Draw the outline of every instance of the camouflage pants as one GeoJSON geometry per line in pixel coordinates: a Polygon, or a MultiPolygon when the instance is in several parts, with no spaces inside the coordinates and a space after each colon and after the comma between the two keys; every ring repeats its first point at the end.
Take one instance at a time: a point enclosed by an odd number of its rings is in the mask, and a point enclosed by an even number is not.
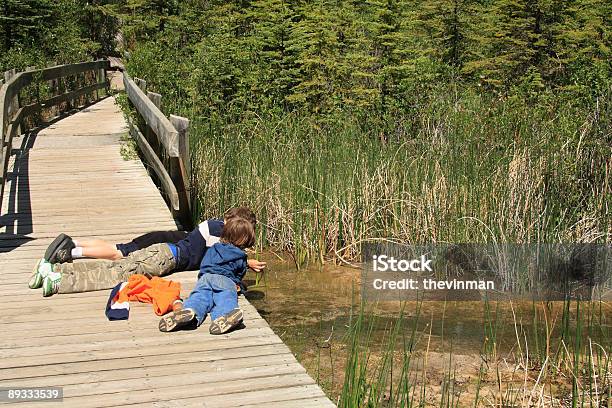
{"type": "Polygon", "coordinates": [[[125,258],[115,261],[107,261],[103,260],[87,262],[68,263],[56,265],[54,270],[61,273],[62,277],[58,293],[72,293],[92,291],[112,288],[122,281],[127,281],[132,274],[142,274],[150,276],[163,276],[168,274],[176,267],[176,262],[168,245],[163,243],[152,245],[148,247],[131,253],[125,258]]]}

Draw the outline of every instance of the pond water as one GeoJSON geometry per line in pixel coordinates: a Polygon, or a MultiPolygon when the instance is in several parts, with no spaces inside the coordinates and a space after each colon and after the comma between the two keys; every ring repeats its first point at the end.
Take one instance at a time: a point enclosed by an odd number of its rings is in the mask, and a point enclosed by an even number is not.
{"type": "MultiPolygon", "coordinates": [[[[351,315],[359,314],[361,269],[342,267],[329,264],[324,266],[315,265],[297,270],[294,264],[283,261],[273,256],[265,256],[261,259],[268,262],[268,269],[257,282],[251,271],[246,280],[249,287],[247,297],[309,372],[334,400],[341,391],[349,339],[347,333],[351,315]]],[[[485,319],[485,302],[469,301],[439,302],[422,302],[419,312],[417,302],[408,302],[403,307],[403,331],[408,334],[416,323],[417,329],[416,354],[427,351],[427,363],[433,387],[443,377],[451,350],[454,362],[459,365],[467,384],[477,376],[483,357],[481,353],[485,336],[485,322],[489,321],[496,329],[496,348],[499,353],[511,354],[517,343],[517,333],[531,333],[539,323],[533,317],[533,305],[529,302],[518,304],[500,303],[496,314],[496,306],[491,306],[491,319],[485,319]]],[[[402,310],[402,305],[396,302],[387,302],[365,306],[366,325],[372,327],[371,346],[374,358],[386,343],[390,327],[397,322],[402,310]]],[[[550,319],[559,319],[561,306],[552,308],[550,319]]],[[[532,348],[536,336],[524,339],[532,348]]],[[[607,321],[604,336],[611,331],[607,321]]],[[[609,317],[610,305],[606,305],[605,314],[609,317]]]]}

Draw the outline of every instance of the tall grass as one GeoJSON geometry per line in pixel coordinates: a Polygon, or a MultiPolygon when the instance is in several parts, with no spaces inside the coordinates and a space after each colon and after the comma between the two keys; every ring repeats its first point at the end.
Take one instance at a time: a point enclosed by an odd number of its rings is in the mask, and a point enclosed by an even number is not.
{"type": "MultiPolygon", "coordinates": [[[[192,119],[193,167],[197,218],[216,216],[232,205],[248,204],[256,210],[262,226],[259,243],[291,252],[298,265],[308,260],[321,260],[325,256],[346,261],[354,260],[359,254],[359,243],[382,238],[411,243],[454,242],[609,242],[612,235],[610,180],[611,169],[609,121],[598,112],[591,112],[568,101],[549,108],[529,105],[512,100],[499,100],[467,92],[458,98],[440,94],[413,114],[384,120],[370,115],[343,114],[318,120],[292,113],[262,117],[247,114],[237,122],[222,118],[201,118],[190,108],[181,113],[192,119]]],[[[597,110],[608,109],[609,102],[601,100],[597,110]]]]}
{"type": "Polygon", "coordinates": [[[503,97],[450,82],[430,87],[426,95],[415,95],[400,112],[357,112],[345,110],[323,115],[297,111],[250,111],[229,105],[225,113],[211,108],[182,81],[176,80],[176,65],[151,63],[144,55],[128,63],[133,75],[146,78],[150,90],[163,94],[163,110],[190,118],[194,184],[195,218],[218,216],[231,206],[245,203],[255,209],[262,226],[259,244],[290,251],[298,265],[310,260],[322,260],[325,256],[346,261],[357,259],[361,242],[381,238],[411,243],[453,242],[610,242],[612,235],[611,152],[611,88],[594,100],[579,99],[559,91],[528,97],[517,96],[503,97]]]}

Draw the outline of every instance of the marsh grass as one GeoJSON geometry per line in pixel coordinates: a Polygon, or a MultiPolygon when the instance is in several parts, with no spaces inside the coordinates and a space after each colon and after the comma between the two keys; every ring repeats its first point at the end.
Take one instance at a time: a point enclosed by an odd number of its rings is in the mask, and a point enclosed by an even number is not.
{"type": "Polygon", "coordinates": [[[447,362],[440,378],[428,365],[433,320],[425,329],[417,329],[423,303],[418,302],[410,319],[405,317],[403,306],[396,322],[387,328],[385,338],[379,343],[372,338],[374,323],[371,309],[364,305],[353,311],[346,339],[348,347],[343,387],[339,399],[339,407],[414,407],[435,406],[448,408],[465,406],[532,407],[611,407],[610,388],[612,377],[610,354],[610,330],[609,317],[601,313],[607,306],[594,302],[566,302],[562,304],[539,303],[518,305],[514,310],[516,333],[516,343],[499,344],[490,330],[498,326],[497,317],[501,315],[501,306],[483,304],[484,317],[482,359],[476,372],[457,375],[467,368],[465,363],[460,363],[451,338],[446,349],[447,362]]]}
{"type": "Polygon", "coordinates": [[[361,243],[383,239],[412,244],[448,242],[552,243],[563,242],[610,242],[612,234],[611,153],[612,136],[610,90],[592,101],[551,93],[534,100],[485,94],[466,86],[449,92],[448,84],[433,89],[409,109],[391,114],[342,110],[323,115],[301,112],[211,111],[188,98],[170,98],[177,90],[169,84],[149,81],[150,90],[163,94],[163,111],[189,118],[193,174],[192,190],[195,220],[218,216],[231,206],[245,204],[254,208],[259,219],[258,242],[260,246],[289,252],[297,265],[328,260],[352,262],[359,258],[361,243]]]}
{"type": "MultiPolygon", "coordinates": [[[[611,234],[610,149],[609,119],[567,101],[551,106],[534,106],[512,100],[495,99],[467,92],[460,98],[440,94],[411,115],[382,119],[370,115],[344,112],[324,119],[293,113],[264,116],[249,114],[233,121],[225,117],[203,117],[191,108],[172,110],[192,119],[191,129],[196,219],[217,216],[230,206],[247,203],[256,210],[261,227],[258,242],[262,246],[289,252],[298,266],[327,259],[350,262],[359,258],[361,243],[381,239],[410,243],[453,242],[609,242],[611,234]]],[[[597,109],[607,108],[608,101],[601,99],[597,109]]]]}

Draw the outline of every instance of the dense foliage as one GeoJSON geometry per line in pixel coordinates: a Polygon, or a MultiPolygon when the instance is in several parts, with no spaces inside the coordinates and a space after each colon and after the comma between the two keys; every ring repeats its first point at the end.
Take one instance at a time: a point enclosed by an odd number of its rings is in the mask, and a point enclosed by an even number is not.
{"type": "Polygon", "coordinates": [[[111,53],[114,48],[114,34],[117,29],[118,20],[101,13],[95,3],[83,0],[0,0],[0,71],[15,68],[21,70],[29,66],[46,66],[53,63],[69,63],[97,58],[111,53]]]}
{"type": "Polygon", "coordinates": [[[610,86],[610,18],[612,7],[608,2],[593,0],[442,0],[300,1],[264,0],[242,1],[191,1],[142,1],[131,10],[139,16],[136,20],[125,19],[128,48],[135,48],[132,67],[161,85],[178,89],[191,98],[194,105],[205,111],[241,113],[248,111],[305,109],[317,113],[349,108],[373,110],[383,113],[415,109],[435,84],[454,82],[472,84],[500,94],[516,93],[529,98],[547,90],[563,91],[590,98],[600,95],[610,86]]]}

